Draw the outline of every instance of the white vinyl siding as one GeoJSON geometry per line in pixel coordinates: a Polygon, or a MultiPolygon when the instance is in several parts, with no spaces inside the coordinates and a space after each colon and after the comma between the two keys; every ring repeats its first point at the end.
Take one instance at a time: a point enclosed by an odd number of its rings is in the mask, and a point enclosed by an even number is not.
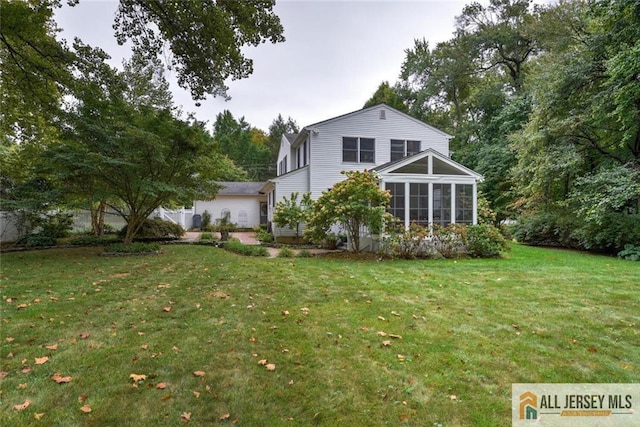
{"type": "Polygon", "coordinates": [[[391,158],[391,140],[395,139],[407,141],[420,141],[421,150],[431,148],[446,156],[449,156],[449,136],[438,130],[396,111],[383,106],[362,110],[310,126],[309,131],[310,144],[309,148],[310,188],[313,198],[317,199],[323,191],[345,178],[340,170],[369,170],[376,166],[389,162],[391,158]],[[368,138],[375,140],[375,154],[374,163],[343,162],[343,137],[368,138]],[[381,110],[385,111],[385,119],[381,119],[381,110]]]}
{"type": "Polygon", "coordinates": [[[254,227],[260,225],[260,202],[266,201],[266,195],[253,196],[241,195],[217,195],[215,199],[211,201],[199,201],[195,202],[194,213],[202,215],[205,210],[211,215],[211,221],[213,225],[220,218],[224,210],[228,210],[230,215],[231,222],[237,224],[242,227],[254,227]]]}

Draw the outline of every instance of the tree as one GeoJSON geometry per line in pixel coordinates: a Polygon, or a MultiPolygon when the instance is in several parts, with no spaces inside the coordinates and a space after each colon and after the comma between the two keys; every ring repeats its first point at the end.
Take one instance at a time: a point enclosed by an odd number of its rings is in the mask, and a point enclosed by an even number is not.
{"type": "Polygon", "coordinates": [[[531,0],[491,0],[486,7],[476,2],[471,3],[464,8],[462,14],[456,18],[458,34],[468,36],[475,50],[479,65],[482,69],[487,70],[498,67],[505,71],[510,78],[511,84],[516,91],[521,91],[524,79],[524,65],[531,55],[535,54],[538,47],[537,42],[531,35],[530,27],[535,20],[535,16],[530,11],[531,0]]]}
{"type": "Polygon", "coordinates": [[[221,153],[227,156],[238,166],[245,170],[249,180],[258,181],[269,179],[270,151],[267,145],[268,138],[264,131],[253,127],[245,121],[243,116],[237,121],[227,109],[217,115],[214,124],[214,138],[218,148],[221,153]]]}
{"type": "Polygon", "coordinates": [[[195,2],[183,1],[172,2],[139,0],[120,0],[114,26],[118,43],[123,44],[129,40],[133,42],[133,49],[148,59],[154,59],[164,54],[166,44],[172,55],[171,66],[176,69],[179,86],[190,89],[193,100],[203,100],[207,94],[227,97],[228,88],[224,83],[229,77],[235,80],[248,77],[253,71],[252,59],[246,58],[242,50],[244,46],[256,46],[267,41],[275,43],[284,41],[283,28],[278,17],[272,12],[275,1],[269,0],[250,2],[203,0],[195,2]]]}
{"type": "Polygon", "coordinates": [[[75,86],[75,98],[62,117],[63,123],[60,142],[47,152],[46,164],[61,181],[74,183],[83,182],[88,184],[84,187],[76,185],[69,187],[77,196],[82,194],[90,200],[103,201],[123,216],[127,222],[126,244],[130,243],[149,215],[160,206],[183,205],[199,198],[212,198],[217,190],[216,180],[231,169],[229,161],[214,150],[213,140],[204,128],[204,124],[191,118],[184,120],[176,117],[172,108],[159,108],[171,104],[171,98],[160,75],[158,90],[149,94],[149,102],[143,102],[134,96],[137,87],[131,81],[142,81],[150,70],[134,64],[121,73],[107,65],[103,60],[104,52],[77,43],[76,48],[82,59],[78,64],[79,77],[75,86]]]}
{"type": "Polygon", "coordinates": [[[337,183],[329,190],[323,193],[315,203],[308,218],[306,234],[313,239],[319,239],[325,236],[333,224],[339,224],[344,228],[351,243],[354,252],[360,252],[360,235],[367,229],[372,233],[379,233],[382,229],[384,220],[387,216],[386,212],[391,196],[389,192],[381,189],[376,174],[366,171],[342,171],[346,179],[337,183]]]}
{"type": "Polygon", "coordinates": [[[268,170],[268,178],[272,178],[276,176],[276,164],[280,146],[282,136],[286,134],[296,134],[299,132],[299,128],[295,120],[289,117],[285,120],[280,113],[278,117],[274,119],[269,127],[268,138],[267,144],[271,153],[270,162],[270,166],[268,170]]]}
{"type": "Polygon", "coordinates": [[[640,52],[640,8],[636,1],[597,2],[554,5],[545,16],[549,19],[565,18],[563,22],[571,22],[571,37],[565,37],[562,43],[555,43],[534,62],[530,75],[530,95],[534,102],[529,120],[521,130],[515,133],[513,146],[519,158],[513,170],[524,225],[536,222],[526,218],[547,215],[557,223],[557,235],[570,236],[570,241],[582,248],[615,252],[628,243],[640,243],[640,202],[636,182],[640,168],[640,83],[637,78],[640,66],[635,60],[640,52]]]}
{"type": "Polygon", "coordinates": [[[274,213],[273,220],[279,227],[283,227],[287,226],[296,232],[296,241],[299,240],[299,226],[306,221],[309,212],[313,207],[313,203],[310,193],[305,193],[299,203],[298,200],[299,192],[293,192],[289,199],[285,196],[282,201],[277,202],[274,213]]]}
{"type": "Polygon", "coordinates": [[[373,106],[383,103],[402,112],[407,112],[407,108],[403,101],[402,96],[398,88],[390,86],[388,81],[383,81],[369,100],[364,104],[363,108],[367,108],[373,106]]]}

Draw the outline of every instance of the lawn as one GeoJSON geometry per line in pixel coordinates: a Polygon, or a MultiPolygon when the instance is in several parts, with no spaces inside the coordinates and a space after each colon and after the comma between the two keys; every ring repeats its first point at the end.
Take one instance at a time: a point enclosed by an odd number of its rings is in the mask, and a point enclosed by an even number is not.
{"type": "Polygon", "coordinates": [[[312,258],[247,258],[214,248],[201,246],[166,246],[162,255],[142,257],[100,257],[100,248],[62,249],[1,254],[1,382],[0,407],[4,425],[203,425],[212,423],[267,426],[292,425],[344,425],[495,426],[511,424],[511,384],[515,382],[640,382],[640,263],[574,252],[515,245],[503,260],[360,261],[312,258]]]}

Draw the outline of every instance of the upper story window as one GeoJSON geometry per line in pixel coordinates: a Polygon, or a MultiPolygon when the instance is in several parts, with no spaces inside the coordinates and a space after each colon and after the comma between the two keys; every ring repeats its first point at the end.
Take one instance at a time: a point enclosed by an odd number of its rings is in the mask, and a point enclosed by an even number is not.
{"type": "Polygon", "coordinates": [[[421,152],[420,151],[421,142],[413,140],[405,140],[391,139],[391,153],[390,160],[393,161],[421,152]]]}
{"type": "Polygon", "coordinates": [[[286,174],[287,172],[287,156],[286,156],[280,161],[279,165],[278,174],[281,175],[286,174]]]}
{"type": "Polygon", "coordinates": [[[297,167],[300,168],[305,166],[308,164],[307,145],[307,141],[305,140],[302,145],[298,147],[297,152],[297,167]]]}
{"type": "Polygon", "coordinates": [[[343,162],[362,163],[375,163],[375,139],[371,138],[343,137],[343,162]]]}

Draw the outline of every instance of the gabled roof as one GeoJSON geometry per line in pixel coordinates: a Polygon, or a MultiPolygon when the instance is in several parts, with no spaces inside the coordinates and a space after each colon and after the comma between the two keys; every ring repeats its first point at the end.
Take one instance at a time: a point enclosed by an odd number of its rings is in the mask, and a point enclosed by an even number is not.
{"type": "Polygon", "coordinates": [[[419,124],[428,128],[433,131],[442,135],[450,139],[454,137],[430,125],[390,106],[384,103],[380,103],[370,107],[365,108],[348,113],[332,118],[319,122],[304,127],[305,130],[310,130],[314,127],[324,125],[336,121],[342,120],[351,116],[357,115],[374,109],[379,109],[381,106],[419,124]]]}
{"type": "Polygon", "coordinates": [[[293,144],[297,137],[298,137],[299,133],[285,133],[284,136],[290,144],[293,144]]]}
{"type": "Polygon", "coordinates": [[[446,156],[439,152],[429,147],[428,149],[412,155],[390,162],[383,164],[371,169],[371,171],[375,171],[381,173],[391,173],[405,166],[409,165],[430,155],[437,159],[462,172],[469,176],[473,177],[480,181],[484,179],[483,176],[446,156]]]}
{"type": "Polygon", "coordinates": [[[217,195],[259,195],[261,190],[265,183],[263,182],[217,182],[222,188],[218,191],[217,195]]]}
{"type": "Polygon", "coordinates": [[[383,107],[427,128],[449,139],[454,137],[422,121],[417,119],[386,104],[382,103],[376,105],[358,110],[308,125],[303,127],[300,133],[296,134],[286,134],[287,139],[290,143],[292,147],[295,147],[303,142],[309,132],[314,130],[318,126],[325,125],[337,121],[375,109],[383,107]],[[293,136],[293,139],[290,139],[289,135],[293,136]]]}

